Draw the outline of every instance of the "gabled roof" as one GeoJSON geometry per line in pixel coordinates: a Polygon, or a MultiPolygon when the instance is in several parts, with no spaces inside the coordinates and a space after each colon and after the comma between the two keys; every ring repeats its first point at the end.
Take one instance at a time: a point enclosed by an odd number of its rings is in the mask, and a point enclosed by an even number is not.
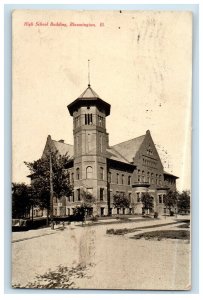
{"type": "Polygon", "coordinates": [[[129,161],[124,158],[121,154],[111,147],[107,148],[107,153],[109,154],[108,158],[114,160],[125,163],[129,164],[129,161]]]}
{"type": "Polygon", "coordinates": [[[56,148],[61,155],[65,155],[67,152],[67,156],[68,154],[70,158],[73,158],[74,151],[73,149],[73,145],[67,144],[63,142],[52,140],[53,143],[56,148]]]}
{"type": "Polygon", "coordinates": [[[58,141],[51,139],[51,137],[52,136],[48,135],[46,144],[43,152],[42,157],[47,154],[50,150],[49,149],[56,151],[57,150],[60,155],[63,155],[67,154],[71,160],[72,159],[73,159],[74,152],[73,145],[67,144],[62,140],[58,141]]]}
{"type": "Polygon", "coordinates": [[[115,145],[110,148],[112,148],[118,152],[122,157],[126,157],[125,158],[128,162],[129,163],[133,162],[133,159],[138,151],[143,141],[144,141],[145,135],[143,135],[136,138],[120,143],[115,145]]]}

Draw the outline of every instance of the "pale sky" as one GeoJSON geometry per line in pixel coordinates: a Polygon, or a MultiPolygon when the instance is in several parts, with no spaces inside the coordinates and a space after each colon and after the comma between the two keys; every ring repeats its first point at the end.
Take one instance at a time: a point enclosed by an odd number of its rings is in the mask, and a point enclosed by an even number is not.
{"type": "Polygon", "coordinates": [[[48,133],[55,140],[64,139],[66,143],[73,144],[72,119],[67,110],[67,105],[74,100],[86,89],[88,81],[87,74],[87,61],[91,59],[91,86],[102,99],[111,105],[111,114],[107,118],[107,129],[111,145],[142,135],[149,129],[162,159],[166,171],[172,172],[181,178],[176,182],[179,190],[190,188],[191,184],[191,97],[192,61],[192,15],[187,12],[94,11],[90,12],[75,11],[15,11],[13,15],[13,85],[12,89],[13,97],[13,109],[12,120],[13,134],[12,138],[13,146],[13,182],[29,182],[27,169],[23,162],[36,160],[42,155],[48,133]],[[50,22],[75,23],[95,23],[96,27],[62,26],[50,26],[50,22]],[[48,22],[49,26],[24,26],[24,22],[48,22]],[[99,25],[104,22],[104,26],[99,25]]]}

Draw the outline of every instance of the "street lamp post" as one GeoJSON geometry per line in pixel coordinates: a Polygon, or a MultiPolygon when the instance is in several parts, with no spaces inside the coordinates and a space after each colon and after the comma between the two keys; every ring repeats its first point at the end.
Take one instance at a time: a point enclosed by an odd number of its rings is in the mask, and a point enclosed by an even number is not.
{"type": "Polygon", "coordinates": [[[52,231],[54,229],[53,214],[53,175],[52,164],[51,151],[50,153],[50,215],[51,223],[51,227],[52,231]]]}

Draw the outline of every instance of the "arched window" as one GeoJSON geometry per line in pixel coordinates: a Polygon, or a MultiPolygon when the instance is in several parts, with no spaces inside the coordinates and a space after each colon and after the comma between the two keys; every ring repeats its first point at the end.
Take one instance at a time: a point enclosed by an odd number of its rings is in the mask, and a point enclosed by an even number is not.
{"type": "Polygon", "coordinates": [[[93,170],[91,166],[88,166],[86,169],[86,177],[87,179],[91,179],[92,177],[93,170]]]}
{"type": "Polygon", "coordinates": [[[122,174],[121,180],[121,184],[124,184],[124,174],[122,174]]]}
{"type": "Polygon", "coordinates": [[[80,178],[80,171],[78,167],[76,170],[76,179],[79,180],[80,178]]]}

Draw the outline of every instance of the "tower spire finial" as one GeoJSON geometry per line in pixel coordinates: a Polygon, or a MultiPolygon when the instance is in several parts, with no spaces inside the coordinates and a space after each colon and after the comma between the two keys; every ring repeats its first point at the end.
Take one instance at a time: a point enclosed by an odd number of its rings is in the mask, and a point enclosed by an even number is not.
{"type": "Polygon", "coordinates": [[[88,87],[90,87],[90,60],[88,58],[88,87]]]}

